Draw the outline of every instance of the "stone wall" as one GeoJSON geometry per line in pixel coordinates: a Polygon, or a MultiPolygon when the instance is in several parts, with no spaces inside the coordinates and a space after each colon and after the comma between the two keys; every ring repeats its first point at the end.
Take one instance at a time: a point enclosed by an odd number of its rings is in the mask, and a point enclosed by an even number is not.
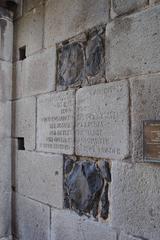
{"type": "Polygon", "coordinates": [[[91,240],[160,240],[160,165],[145,163],[143,159],[143,120],[160,120],[160,45],[160,2],[151,0],[61,0],[24,0],[22,11],[17,14],[14,21],[13,80],[12,97],[12,177],[13,199],[12,203],[13,235],[16,240],[91,240]]]}
{"type": "Polygon", "coordinates": [[[11,107],[12,85],[12,53],[13,35],[13,31],[12,14],[7,10],[1,7],[0,8],[0,239],[3,237],[8,237],[11,233],[11,107]]]}

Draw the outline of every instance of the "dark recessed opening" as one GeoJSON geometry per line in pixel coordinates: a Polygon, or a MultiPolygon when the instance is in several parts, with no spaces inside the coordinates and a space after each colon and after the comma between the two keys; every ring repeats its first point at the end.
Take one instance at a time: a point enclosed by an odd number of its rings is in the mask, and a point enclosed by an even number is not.
{"type": "Polygon", "coordinates": [[[26,46],[22,46],[24,47],[19,48],[19,60],[24,60],[26,57],[26,46]]]}
{"type": "Polygon", "coordinates": [[[25,138],[18,138],[18,150],[25,150],[24,139],[25,138]]]}

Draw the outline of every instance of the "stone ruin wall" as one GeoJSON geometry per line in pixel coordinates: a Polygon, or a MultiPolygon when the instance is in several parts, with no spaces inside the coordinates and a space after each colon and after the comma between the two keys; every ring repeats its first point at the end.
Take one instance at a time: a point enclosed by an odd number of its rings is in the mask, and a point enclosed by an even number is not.
{"type": "Polygon", "coordinates": [[[144,163],[143,156],[143,120],[160,120],[160,1],[156,0],[63,0],[24,0],[23,5],[19,5],[17,13],[14,18],[13,65],[12,60],[12,49],[7,48],[12,45],[12,21],[7,12],[0,16],[1,40],[1,49],[3,44],[3,37],[10,40],[4,52],[0,53],[0,65],[1,71],[0,80],[0,120],[1,124],[0,129],[0,159],[2,167],[0,178],[1,185],[0,190],[0,237],[8,237],[12,232],[14,240],[155,240],[160,240],[160,165],[144,163]],[[10,209],[11,195],[10,185],[12,188],[12,231],[10,225],[11,213],[10,209]],[[8,154],[12,149],[12,166],[8,154]]]}

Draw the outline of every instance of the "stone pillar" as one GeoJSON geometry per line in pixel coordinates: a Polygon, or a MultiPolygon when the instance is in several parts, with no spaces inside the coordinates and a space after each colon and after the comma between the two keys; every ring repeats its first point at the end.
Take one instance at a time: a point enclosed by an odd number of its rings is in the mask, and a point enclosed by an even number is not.
{"type": "Polygon", "coordinates": [[[13,27],[12,18],[13,14],[5,7],[5,3],[3,0],[0,4],[0,239],[4,238],[8,239],[9,235],[11,235],[11,105],[12,83],[12,56],[13,34],[13,27]]]}

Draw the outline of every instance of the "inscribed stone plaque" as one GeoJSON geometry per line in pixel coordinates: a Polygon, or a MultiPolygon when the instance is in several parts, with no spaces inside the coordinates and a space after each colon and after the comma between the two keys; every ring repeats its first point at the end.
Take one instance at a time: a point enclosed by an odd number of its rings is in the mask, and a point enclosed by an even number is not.
{"type": "Polygon", "coordinates": [[[129,131],[128,106],[129,102],[128,97],[128,85],[126,81],[120,81],[111,83],[95,85],[96,86],[86,87],[81,89],[77,92],[76,101],[76,151],[77,155],[111,158],[112,159],[122,159],[127,157],[129,150],[129,131]]]}
{"type": "Polygon", "coordinates": [[[37,137],[37,149],[40,151],[58,153],[73,154],[74,150],[74,119],[75,97],[75,91],[64,91],[66,92],[52,93],[43,95],[38,98],[38,104],[37,137]]]}
{"type": "Polygon", "coordinates": [[[143,130],[143,151],[144,161],[151,162],[159,162],[160,164],[160,121],[144,121],[143,130]]]}

